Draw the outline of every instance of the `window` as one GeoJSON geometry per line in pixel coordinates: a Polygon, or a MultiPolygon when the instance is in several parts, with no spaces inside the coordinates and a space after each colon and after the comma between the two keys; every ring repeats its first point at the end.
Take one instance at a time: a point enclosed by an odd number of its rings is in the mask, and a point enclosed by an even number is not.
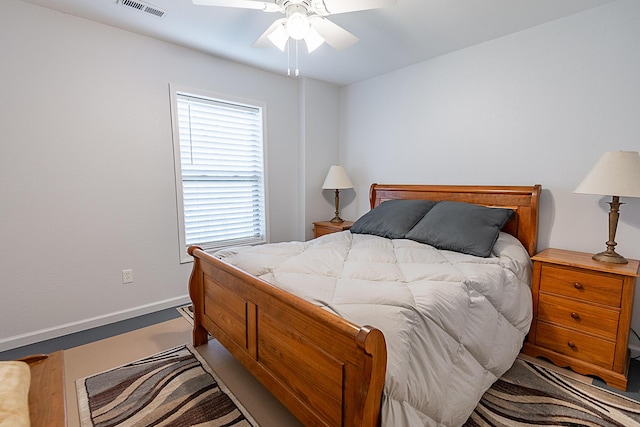
{"type": "Polygon", "coordinates": [[[263,150],[263,107],[256,105],[172,90],[176,184],[178,196],[179,230],[182,262],[190,261],[185,249],[192,244],[206,249],[262,243],[266,241],[265,210],[265,188],[263,150]]]}

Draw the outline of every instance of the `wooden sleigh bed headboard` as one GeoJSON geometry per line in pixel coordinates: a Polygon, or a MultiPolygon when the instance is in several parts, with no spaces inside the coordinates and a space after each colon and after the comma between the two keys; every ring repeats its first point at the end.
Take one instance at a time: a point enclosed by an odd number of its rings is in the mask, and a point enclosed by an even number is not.
{"type": "Polygon", "coordinates": [[[538,220],[538,206],[541,189],[541,185],[527,186],[462,186],[440,185],[394,185],[372,184],[370,190],[370,204],[372,209],[384,201],[395,199],[414,199],[439,201],[443,200],[464,202],[487,206],[509,208],[513,209],[515,213],[502,230],[516,237],[532,257],[536,253],[538,220]]]}
{"type": "MultiPolygon", "coordinates": [[[[194,308],[193,342],[195,346],[207,344],[207,331],[222,344],[306,426],[379,426],[381,399],[385,379],[387,351],[383,333],[374,327],[357,325],[251,275],[211,255],[197,247],[189,247],[189,253],[195,258],[189,284],[189,292],[194,308]]],[[[460,201],[484,205],[514,208],[516,213],[505,229],[519,239],[531,255],[535,251],[537,236],[537,215],[540,186],[520,187],[393,185],[373,184],[370,192],[372,209],[386,199],[419,199],[460,201]]]]}

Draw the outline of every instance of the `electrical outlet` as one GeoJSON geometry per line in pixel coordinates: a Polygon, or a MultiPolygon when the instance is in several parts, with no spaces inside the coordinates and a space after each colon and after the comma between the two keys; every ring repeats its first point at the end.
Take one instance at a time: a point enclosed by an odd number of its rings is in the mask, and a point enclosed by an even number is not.
{"type": "Polygon", "coordinates": [[[133,273],[132,269],[125,269],[127,270],[122,270],[122,282],[123,284],[132,283],[133,281],[133,273]]]}

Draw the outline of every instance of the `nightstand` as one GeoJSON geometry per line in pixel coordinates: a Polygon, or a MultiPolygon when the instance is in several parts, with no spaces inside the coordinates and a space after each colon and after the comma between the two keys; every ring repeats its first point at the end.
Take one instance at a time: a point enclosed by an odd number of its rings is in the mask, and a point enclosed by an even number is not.
{"type": "Polygon", "coordinates": [[[533,256],[533,278],[532,282],[533,304],[533,318],[532,325],[522,352],[533,357],[544,357],[559,366],[568,367],[581,374],[597,376],[613,387],[626,390],[629,361],[628,343],[634,298],[635,280],[638,276],[640,261],[630,259],[628,264],[613,264],[592,260],[592,254],[556,249],[547,249],[533,256]]]}
{"type": "Polygon", "coordinates": [[[314,230],[314,238],[320,237],[320,236],[333,233],[349,230],[354,223],[351,221],[345,221],[341,223],[333,223],[329,221],[323,221],[319,222],[313,222],[314,230]]]}

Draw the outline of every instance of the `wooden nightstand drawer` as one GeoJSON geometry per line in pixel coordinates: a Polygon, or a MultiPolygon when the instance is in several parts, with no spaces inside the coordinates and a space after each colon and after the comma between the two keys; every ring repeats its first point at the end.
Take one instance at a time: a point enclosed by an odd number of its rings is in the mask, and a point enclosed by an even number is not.
{"type": "Polygon", "coordinates": [[[324,235],[333,233],[337,232],[335,228],[330,228],[326,227],[316,226],[314,230],[315,230],[315,237],[319,237],[324,235]]]}
{"type": "Polygon", "coordinates": [[[567,250],[548,248],[533,256],[532,294],[533,304],[533,321],[522,352],[533,357],[543,357],[560,366],[569,367],[580,374],[598,376],[611,386],[626,390],[629,361],[629,351],[628,346],[636,277],[640,276],[640,261],[628,259],[628,264],[615,264],[593,260],[591,254],[567,250]]]}
{"type": "Polygon", "coordinates": [[[597,335],[607,339],[615,340],[618,332],[619,315],[619,311],[597,306],[591,304],[543,293],[540,293],[538,304],[538,319],[565,326],[581,331],[597,335]]]}
{"type": "Polygon", "coordinates": [[[623,281],[620,277],[613,276],[606,274],[564,267],[549,265],[543,265],[541,271],[540,291],[553,293],[561,295],[607,305],[614,307],[620,307],[623,281]]]}
{"type": "Polygon", "coordinates": [[[553,351],[600,366],[607,369],[612,369],[615,351],[616,343],[611,341],[600,339],[594,337],[542,322],[537,322],[537,331],[535,344],[553,351]]]}
{"type": "Polygon", "coordinates": [[[341,223],[333,223],[329,221],[325,221],[321,222],[313,222],[314,230],[314,237],[316,238],[328,234],[349,230],[354,223],[351,221],[345,221],[341,223]]]}

